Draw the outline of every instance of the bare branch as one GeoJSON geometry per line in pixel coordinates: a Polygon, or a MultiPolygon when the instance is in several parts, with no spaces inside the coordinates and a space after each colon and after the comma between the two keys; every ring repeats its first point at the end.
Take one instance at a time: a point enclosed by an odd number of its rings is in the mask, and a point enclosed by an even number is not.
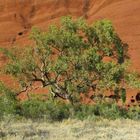
{"type": "Polygon", "coordinates": [[[51,89],[51,93],[54,95],[56,96],[54,97],[58,97],[64,100],[67,100],[68,98],[67,94],[64,95],[64,94],[58,92],[53,90],[54,89],[51,89]]]}
{"type": "Polygon", "coordinates": [[[32,74],[34,78],[34,79],[31,80],[34,81],[38,81],[42,82],[43,86],[45,83],[46,82],[42,79],[37,77],[37,74],[36,76],[33,72],[32,74]]]}
{"type": "Polygon", "coordinates": [[[27,92],[29,86],[26,86],[25,89],[24,89],[21,91],[17,93],[16,92],[16,96],[19,96],[21,93],[26,92],[27,92]]]}

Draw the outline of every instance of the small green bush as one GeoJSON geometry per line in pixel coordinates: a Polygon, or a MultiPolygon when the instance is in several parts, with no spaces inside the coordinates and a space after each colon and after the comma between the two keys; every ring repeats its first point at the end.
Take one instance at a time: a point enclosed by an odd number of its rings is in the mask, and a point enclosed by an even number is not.
{"type": "Polygon", "coordinates": [[[99,111],[100,116],[104,118],[110,119],[125,118],[127,117],[127,113],[126,109],[122,108],[119,108],[118,105],[114,104],[106,103],[102,103],[104,104],[98,104],[97,107],[99,111]]]}
{"type": "Polygon", "coordinates": [[[140,107],[131,107],[128,111],[128,117],[131,119],[136,120],[140,120],[140,107]]]}
{"type": "Polygon", "coordinates": [[[10,115],[14,115],[19,111],[18,108],[18,102],[15,97],[13,92],[4,86],[4,84],[0,82],[0,92],[1,90],[0,97],[0,119],[1,119],[5,116],[9,114],[10,115]]]}
{"type": "Polygon", "coordinates": [[[75,117],[79,119],[87,119],[89,117],[100,117],[110,119],[125,118],[129,118],[129,115],[126,113],[128,113],[126,109],[122,108],[120,108],[115,104],[103,103],[99,103],[101,104],[91,105],[79,105],[77,108],[77,105],[74,109],[74,114],[75,112],[74,117],[75,117]]]}
{"type": "Polygon", "coordinates": [[[22,116],[26,117],[24,118],[39,119],[45,119],[49,121],[61,121],[61,120],[69,118],[70,113],[69,112],[69,108],[67,104],[64,104],[60,102],[48,101],[50,100],[46,101],[43,101],[34,99],[30,99],[32,100],[29,100],[22,102],[21,106],[22,110],[22,116]]]}

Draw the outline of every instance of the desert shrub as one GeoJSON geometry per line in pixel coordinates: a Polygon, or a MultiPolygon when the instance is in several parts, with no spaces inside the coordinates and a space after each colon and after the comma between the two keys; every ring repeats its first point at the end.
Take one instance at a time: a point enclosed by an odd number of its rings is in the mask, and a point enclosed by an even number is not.
{"type": "Polygon", "coordinates": [[[86,119],[90,116],[95,117],[96,107],[93,105],[84,105],[80,104],[76,106],[73,106],[73,113],[71,117],[74,118],[82,120],[86,119]]]}
{"type": "Polygon", "coordinates": [[[27,101],[23,101],[21,104],[22,112],[21,113],[23,117],[24,115],[24,117],[33,119],[38,118],[38,119],[42,117],[45,113],[46,111],[46,107],[44,102],[37,100],[25,100],[27,101]]]}
{"type": "Polygon", "coordinates": [[[73,117],[79,119],[83,120],[89,118],[89,117],[94,118],[98,117],[110,119],[125,118],[129,118],[128,114],[126,109],[122,108],[119,108],[116,104],[104,103],[100,103],[102,104],[90,105],[81,105],[74,107],[74,113],[73,117]]]}
{"type": "Polygon", "coordinates": [[[68,105],[64,104],[56,104],[54,107],[56,108],[52,110],[53,111],[49,110],[50,118],[54,120],[57,120],[68,119],[70,115],[69,109],[70,109],[68,105]]]}
{"type": "Polygon", "coordinates": [[[18,102],[14,94],[11,90],[4,86],[4,84],[0,82],[0,119],[2,119],[5,115],[12,114],[10,115],[14,114],[13,115],[17,114],[19,110],[18,107],[18,102]]]}
{"type": "Polygon", "coordinates": [[[67,119],[68,118],[70,114],[69,113],[69,109],[68,105],[60,102],[54,101],[49,101],[51,100],[45,101],[38,100],[34,99],[30,99],[32,100],[27,100],[22,102],[21,106],[22,110],[22,116],[25,116],[23,117],[30,119],[28,118],[33,119],[45,119],[49,121],[60,121],[64,119],[67,119]]]}
{"type": "Polygon", "coordinates": [[[99,115],[103,117],[103,118],[112,119],[123,118],[127,118],[127,110],[123,108],[119,108],[118,105],[114,104],[106,103],[102,103],[104,104],[99,104],[98,103],[97,108],[99,111],[99,115]]]}
{"type": "Polygon", "coordinates": [[[140,107],[133,107],[129,108],[129,109],[127,113],[129,118],[135,120],[140,120],[140,107]]]}

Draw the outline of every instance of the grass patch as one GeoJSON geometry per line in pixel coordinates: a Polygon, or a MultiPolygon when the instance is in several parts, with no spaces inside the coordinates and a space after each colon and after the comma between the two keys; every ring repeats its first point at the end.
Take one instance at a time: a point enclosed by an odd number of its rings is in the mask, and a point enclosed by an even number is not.
{"type": "Polygon", "coordinates": [[[97,121],[86,120],[82,121],[74,119],[66,119],[68,120],[64,120],[61,122],[50,123],[44,122],[35,122],[28,120],[23,120],[19,122],[11,121],[7,124],[6,122],[2,122],[0,126],[0,138],[6,140],[35,140],[85,140],[134,140],[138,140],[140,136],[139,131],[140,121],[134,121],[126,119],[117,119],[113,121],[114,120],[111,121],[107,119],[101,119],[97,121]]]}

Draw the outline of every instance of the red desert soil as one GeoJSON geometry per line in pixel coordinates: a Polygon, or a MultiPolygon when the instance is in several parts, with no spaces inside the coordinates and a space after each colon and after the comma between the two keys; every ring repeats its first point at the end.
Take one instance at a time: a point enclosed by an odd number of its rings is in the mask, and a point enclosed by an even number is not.
{"type": "MultiPolygon", "coordinates": [[[[140,0],[0,0],[0,46],[8,47],[12,47],[12,45],[16,45],[23,46],[27,44],[32,43],[28,39],[28,35],[30,31],[32,26],[37,26],[44,30],[47,29],[48,25],[54,23],[58,23],[58,19],[62,16],[71,15],[75,17],[84,16],[88,20],[89,24],[98,19],[102,19],[106,18],[112,20],[113,23],[118,33],[124,42],[128,43],[129,47],[129,53],[133,66],[136,70],[140,72],[140,45],[139,47],[140,41],[140,0]]],[[[0,67],[5,63],[5,58],[0,54],[0,67]]],[[[129,98],[133,94],[135,97],[136,91],[129,92],[129,98]]]]}

